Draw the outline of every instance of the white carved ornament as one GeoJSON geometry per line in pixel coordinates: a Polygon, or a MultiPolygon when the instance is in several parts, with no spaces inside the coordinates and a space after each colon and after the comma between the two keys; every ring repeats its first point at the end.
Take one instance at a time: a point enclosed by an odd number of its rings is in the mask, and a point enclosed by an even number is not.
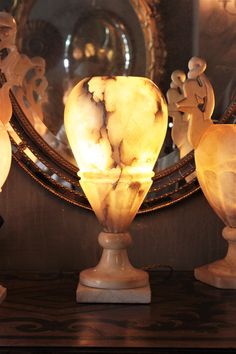
{"type": "Polygon", "coordinates": [[[0,113],[0,119],[5,126],[10,121],[12,114],[12,107],[9,92],[13,88],[18,101],[21,106],[26,104],[30,108],[27,113],[28,119],[33,121],[33,117],[35,113],[41,120],[43,118],[42,105],[46,98],[45,91],[48,84],[44,75],[45,73],[45,63],[44,59],[39,57],[29,58],[25,55],[19,53],[15,43],[17,28],[15,20],[9,13],[4,12],[0,12],[0,70],[3,75],[4,73],[5,80],[0,89],[0,104],[1,108],[0,113]]]}
{"type": "Polygon", "coordinates": [[[172,75],[172,81],[169,89],[167,95],[169,114],[173,119],[172,137],[174,142],[180,150],[180,155],[183,156],[188,152],[197,147],[202,136],[206,130],[213,122],[211,118],[214,108],[215,101],[213,89],[208,79],[204,73],[206,67],[206,63],[202,58],[192,57],[188,63],[189,71],[187,77],[183,71],[175,71],[172,75]]]}

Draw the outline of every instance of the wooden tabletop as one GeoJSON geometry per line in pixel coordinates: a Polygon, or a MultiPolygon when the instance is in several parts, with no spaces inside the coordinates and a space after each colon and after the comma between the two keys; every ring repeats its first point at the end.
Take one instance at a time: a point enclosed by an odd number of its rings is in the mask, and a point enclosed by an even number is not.
{"type": "Polygon", "coordinates": [[[75,292],[79,274],[70,273],[56,274],[0,274],[1,283],[8,288],[8,294],[6,299],[0,307],[0,353],[39,353],[43,352],[58,353],[145,353],[183,353],[219,351],[236,352],[236,290],[221,290],[202,284],[194,279],[191,272],[151,272],[152,305],[76,304],[75,299],[75,292]]]}

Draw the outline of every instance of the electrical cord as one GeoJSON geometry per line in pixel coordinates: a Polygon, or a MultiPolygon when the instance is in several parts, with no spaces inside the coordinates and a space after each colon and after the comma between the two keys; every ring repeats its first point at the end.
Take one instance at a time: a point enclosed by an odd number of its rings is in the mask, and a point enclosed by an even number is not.
{"type": "Polygon", "coordinates": [[[158,271],[165,273],[167,272],[167,275],[161,280],[164,282],[168,280],[172,277],[174,270],[170,265],[158,264],[153,264],[142,267],[142,270],[146,271],[150,273],[158,271]]]}

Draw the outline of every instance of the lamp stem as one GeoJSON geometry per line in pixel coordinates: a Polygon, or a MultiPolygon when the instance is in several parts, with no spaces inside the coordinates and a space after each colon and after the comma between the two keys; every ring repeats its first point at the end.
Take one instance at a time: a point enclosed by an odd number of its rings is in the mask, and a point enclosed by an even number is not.
{"type": "Polygon", "coordinates": [[[234,272],[236,275],[236,228],[228,227],[228,226],[224,228],[222,234],[223,238],[228,242],[228,248],[227,253],[224,259],[230,267],[233,267],[232,272],[234,272]]]}
{"type": "Polygon", "coordinates": [[[97,264],[97,268],[102,270],[104,266],[113,271],[119,271],[123,269],[125,271],[127,268],[127,266],[130,267],[130,263],[128,257],[127,251],[127,247],[131,246],[132,240],[130,235],[128,232],[124,233],[115,233],[101,232],[98,237],[98,241],[103,250],[102,256],[98,265],[97,264]]]}
{"type": "Polygon", "coordinates": [[[216,261],[207,265],[196,268],[194,272],[195,278],[203,282],[218,288],[231,289],[236,289],[236,228],[226,226],[223,230],[222,234],[224,238],[228,243],[228,250],[226,256],[222,259],[216,261]]]}
{"type": "Polygon", "coordinates": [[[149,277],[147,273],[142,270],[134,268],[130,263],[127,252],[127,248],[132,242],[131,235],[127,232],[122,233],[100,232],[98,239],[99,243],[103,248],[103,252],[97,267],[85,270],[80,273],[80,283],[83,285],[94,288],[107,289],[129,289],[145,287],[149,285],[149,277]]]}
{"type": "Polygon", "coordinates": [[[6,297],[7,293],[7,289],[1,285],[0,286],[0,304],[3,302],[6,297]]]}

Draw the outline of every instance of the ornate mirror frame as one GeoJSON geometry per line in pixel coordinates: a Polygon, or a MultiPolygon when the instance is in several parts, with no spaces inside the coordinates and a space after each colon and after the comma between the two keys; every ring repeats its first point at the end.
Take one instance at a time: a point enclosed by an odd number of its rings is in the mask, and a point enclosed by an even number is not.
{"type": "MultiPolygon", "coordinates": [[[[17,162],[31,177],[48,190],[57,196],[71,203],[87,209],[92,210],[80,187],[77,175],[77,168],[62,157],[51,147],[44,140],[33,127],[20,107],[12,91],[9,91],[13,109],[13,115],[9,132],[11,137],[14,158],[17,162]]],[[[141,208],[139,213],[143,213],[158,209],[175,203],[189,196],[195,192],[200,188],[195,176],[192,178],[187,178],[194,173],[195,169],[193,152],[192,151],[178,162],[172,166],[156,173],[152,187],[141,208]]],[[[145,41],[146,53],[146,76],[157,81],[162,74],[165,57],[164,43],[162,37],[160,16],[153,7],[155,0],[130,0],[140,22],[145,41]]],[[[236,113],[236,99],[233,100],[219,121],[224,123],[229,121],[230,117],[236,113]]],[[[5,76],[2,74],[0,79],[2,85],[5,81],[5,76]]]]}

